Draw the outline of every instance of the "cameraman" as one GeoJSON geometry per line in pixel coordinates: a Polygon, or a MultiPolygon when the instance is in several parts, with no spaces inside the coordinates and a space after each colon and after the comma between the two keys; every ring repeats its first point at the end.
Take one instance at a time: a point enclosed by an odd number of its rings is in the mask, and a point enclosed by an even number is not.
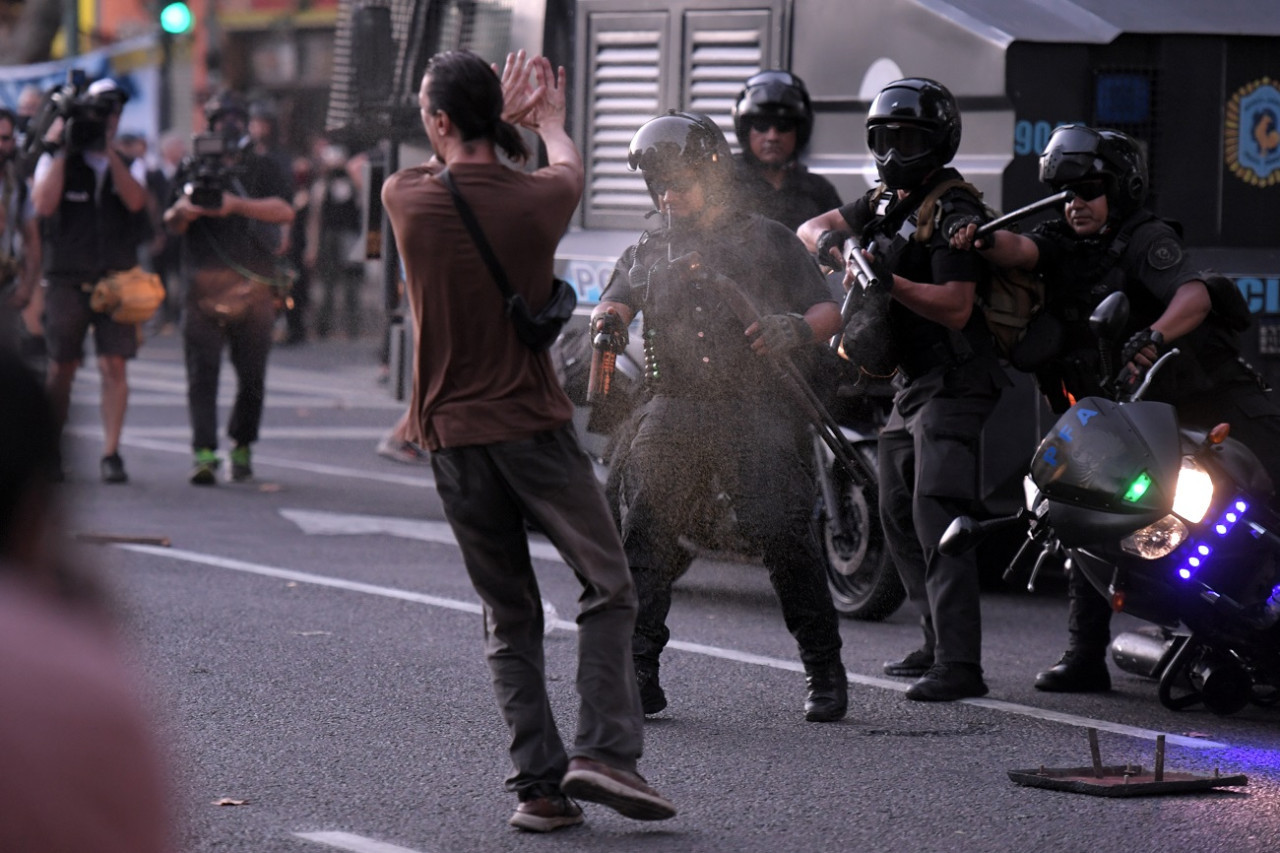
{"type": "Polygon", "coordinates": [[[9,346],[29,356],[38,355],[32,348],[32,336],[25,326],[22,315],[35,295],[40,276],[40,242],[35,220],[30,214],[27,184],[23,177],[16,157],[17,147],[16,142],[17,116],[8,109],[0,108],[0,345],[9,346]]]}
{"type": "Polygon", "coordinates": [[[102,385],[100,400],[105,442],[99,472],[106,483],[125,483],[128,478],[118,451],[128,398],[126,360],[137,355],[137,326],[118,323],[90,309],[90,293],[100,278],[135,266],[147,196],[144,164],[127,162],[111,145],[127,95],[108,77],[91,84],[83,94],[66,86],[54,92],[58,113],[42,137],[43,152],[36,164],[32,189],[33,208],[40,222],[43,247],[42,264],[46,287],[44,324],[49,356],[48,385],[59,427],[65,423],[73,381],[84,355],[84,336],[92,325],[102,385]]]}
{"type": "Polygon", "coordinates": [[[250,151],[246,134],[249,114],[246,103],[233,92],[217,94],[204,105],[209,132],[193,139],[193,154],[175,179],[175,198],[163,216],[166,229],[181,237],[182,270],[187,294],[181,320],[188,380],[188,408],[193,431],[194,465],[190,480],[195,485],[214,485],[220,461],[217,455],[217,396],[223,345],[227,343],[239,386],[227,431],[232,442],[230,478],[239,483],[252,478],[250,445],[257,440],[263,411],[266,367],[276,313],[277,258],[287,248],[283,230],[294,218],[288,177],[269,159],[250,151]]]}

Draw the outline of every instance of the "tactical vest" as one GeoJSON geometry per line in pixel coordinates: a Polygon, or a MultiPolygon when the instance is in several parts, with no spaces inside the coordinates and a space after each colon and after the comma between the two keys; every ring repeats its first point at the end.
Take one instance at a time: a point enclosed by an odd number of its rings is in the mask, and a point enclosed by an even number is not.
{"type": "Polygon", "coordinates": [[[66,162],[63,192],[57,210],[40,221],[43,245],[43,272],[51,278],[74,279],[87,282],[95,280],[107,272],[131,268],[137,264],[137,248],[139,241],[139,215],[127,209],[115,190],[110,172],[105,173],[99,202],[95,204],[96,174],[80,155],[69,155],[66,162]]]}

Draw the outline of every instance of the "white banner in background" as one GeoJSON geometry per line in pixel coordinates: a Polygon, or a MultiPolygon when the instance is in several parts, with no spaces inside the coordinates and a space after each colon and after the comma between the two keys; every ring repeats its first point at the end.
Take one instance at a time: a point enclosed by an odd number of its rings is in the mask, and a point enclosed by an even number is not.
{"type": "Polygon", "coordinates": [[[0,104],[15,110],[21,91],[32,84],[43,93],[57,85],[66,82],[68,70],[82,69],[88,82],[110,75],[129,96],[122,115],[118,132],[141,134],[154,146],[160,131],[158,126],[160,83],[160,52],[157,36],[149,35],[131,39],[66,59],[26,65],[0,67],[0,104]]]}

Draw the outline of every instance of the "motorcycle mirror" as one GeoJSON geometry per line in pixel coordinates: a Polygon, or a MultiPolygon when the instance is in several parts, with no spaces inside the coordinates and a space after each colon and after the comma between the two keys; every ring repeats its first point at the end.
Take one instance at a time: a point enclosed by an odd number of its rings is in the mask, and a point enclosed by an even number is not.
{"type": "Polygon", "coordinates": [[[983,535],[982,525],[976,520],[967,516],[959,516],[951,522],[939,541],[939,551],[945,556],[957,556],[963,554],[977,545],[983,535]]]}
{"type": "Polygon", "coordinates": [[[1091,330],[1100,340],[1113,341],[1119,339],[1128,323],[1130,307],[1128,297],[1122,292],[1116,291],[1101,301],[1090,316],[1088,322],[1091,330]]]}

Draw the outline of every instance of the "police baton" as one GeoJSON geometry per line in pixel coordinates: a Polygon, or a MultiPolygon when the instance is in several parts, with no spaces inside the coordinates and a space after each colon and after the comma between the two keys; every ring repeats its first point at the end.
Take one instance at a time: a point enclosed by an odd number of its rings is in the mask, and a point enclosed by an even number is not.
{"type": "MultiPolygon", "coordinates": [[[[769,355],[769,359],[782,388],[813,425],[819,437],[828,447],[835,458],[859,488],[871,487],[878,482],[875,472],[868,466],[841,431],[839,425],[801,372],[786,355],[769,355]]],[[[684,275],[699,279],[716,292],[744,326],[749,326],[759,320],[763,314],[734,280],[704,267],[699,253],[695,251],[674,260],[672,266],[684,275]]]]}
{"type": "Polygon", "coordinates": [[[993,233],[1025,218],[1070,202],[1075,197],[1075,193],[1070,190],[1065,190],[1039,200],[995,219],[979,227],[974,236],[975,241],[989,236],[993,233]]]}

